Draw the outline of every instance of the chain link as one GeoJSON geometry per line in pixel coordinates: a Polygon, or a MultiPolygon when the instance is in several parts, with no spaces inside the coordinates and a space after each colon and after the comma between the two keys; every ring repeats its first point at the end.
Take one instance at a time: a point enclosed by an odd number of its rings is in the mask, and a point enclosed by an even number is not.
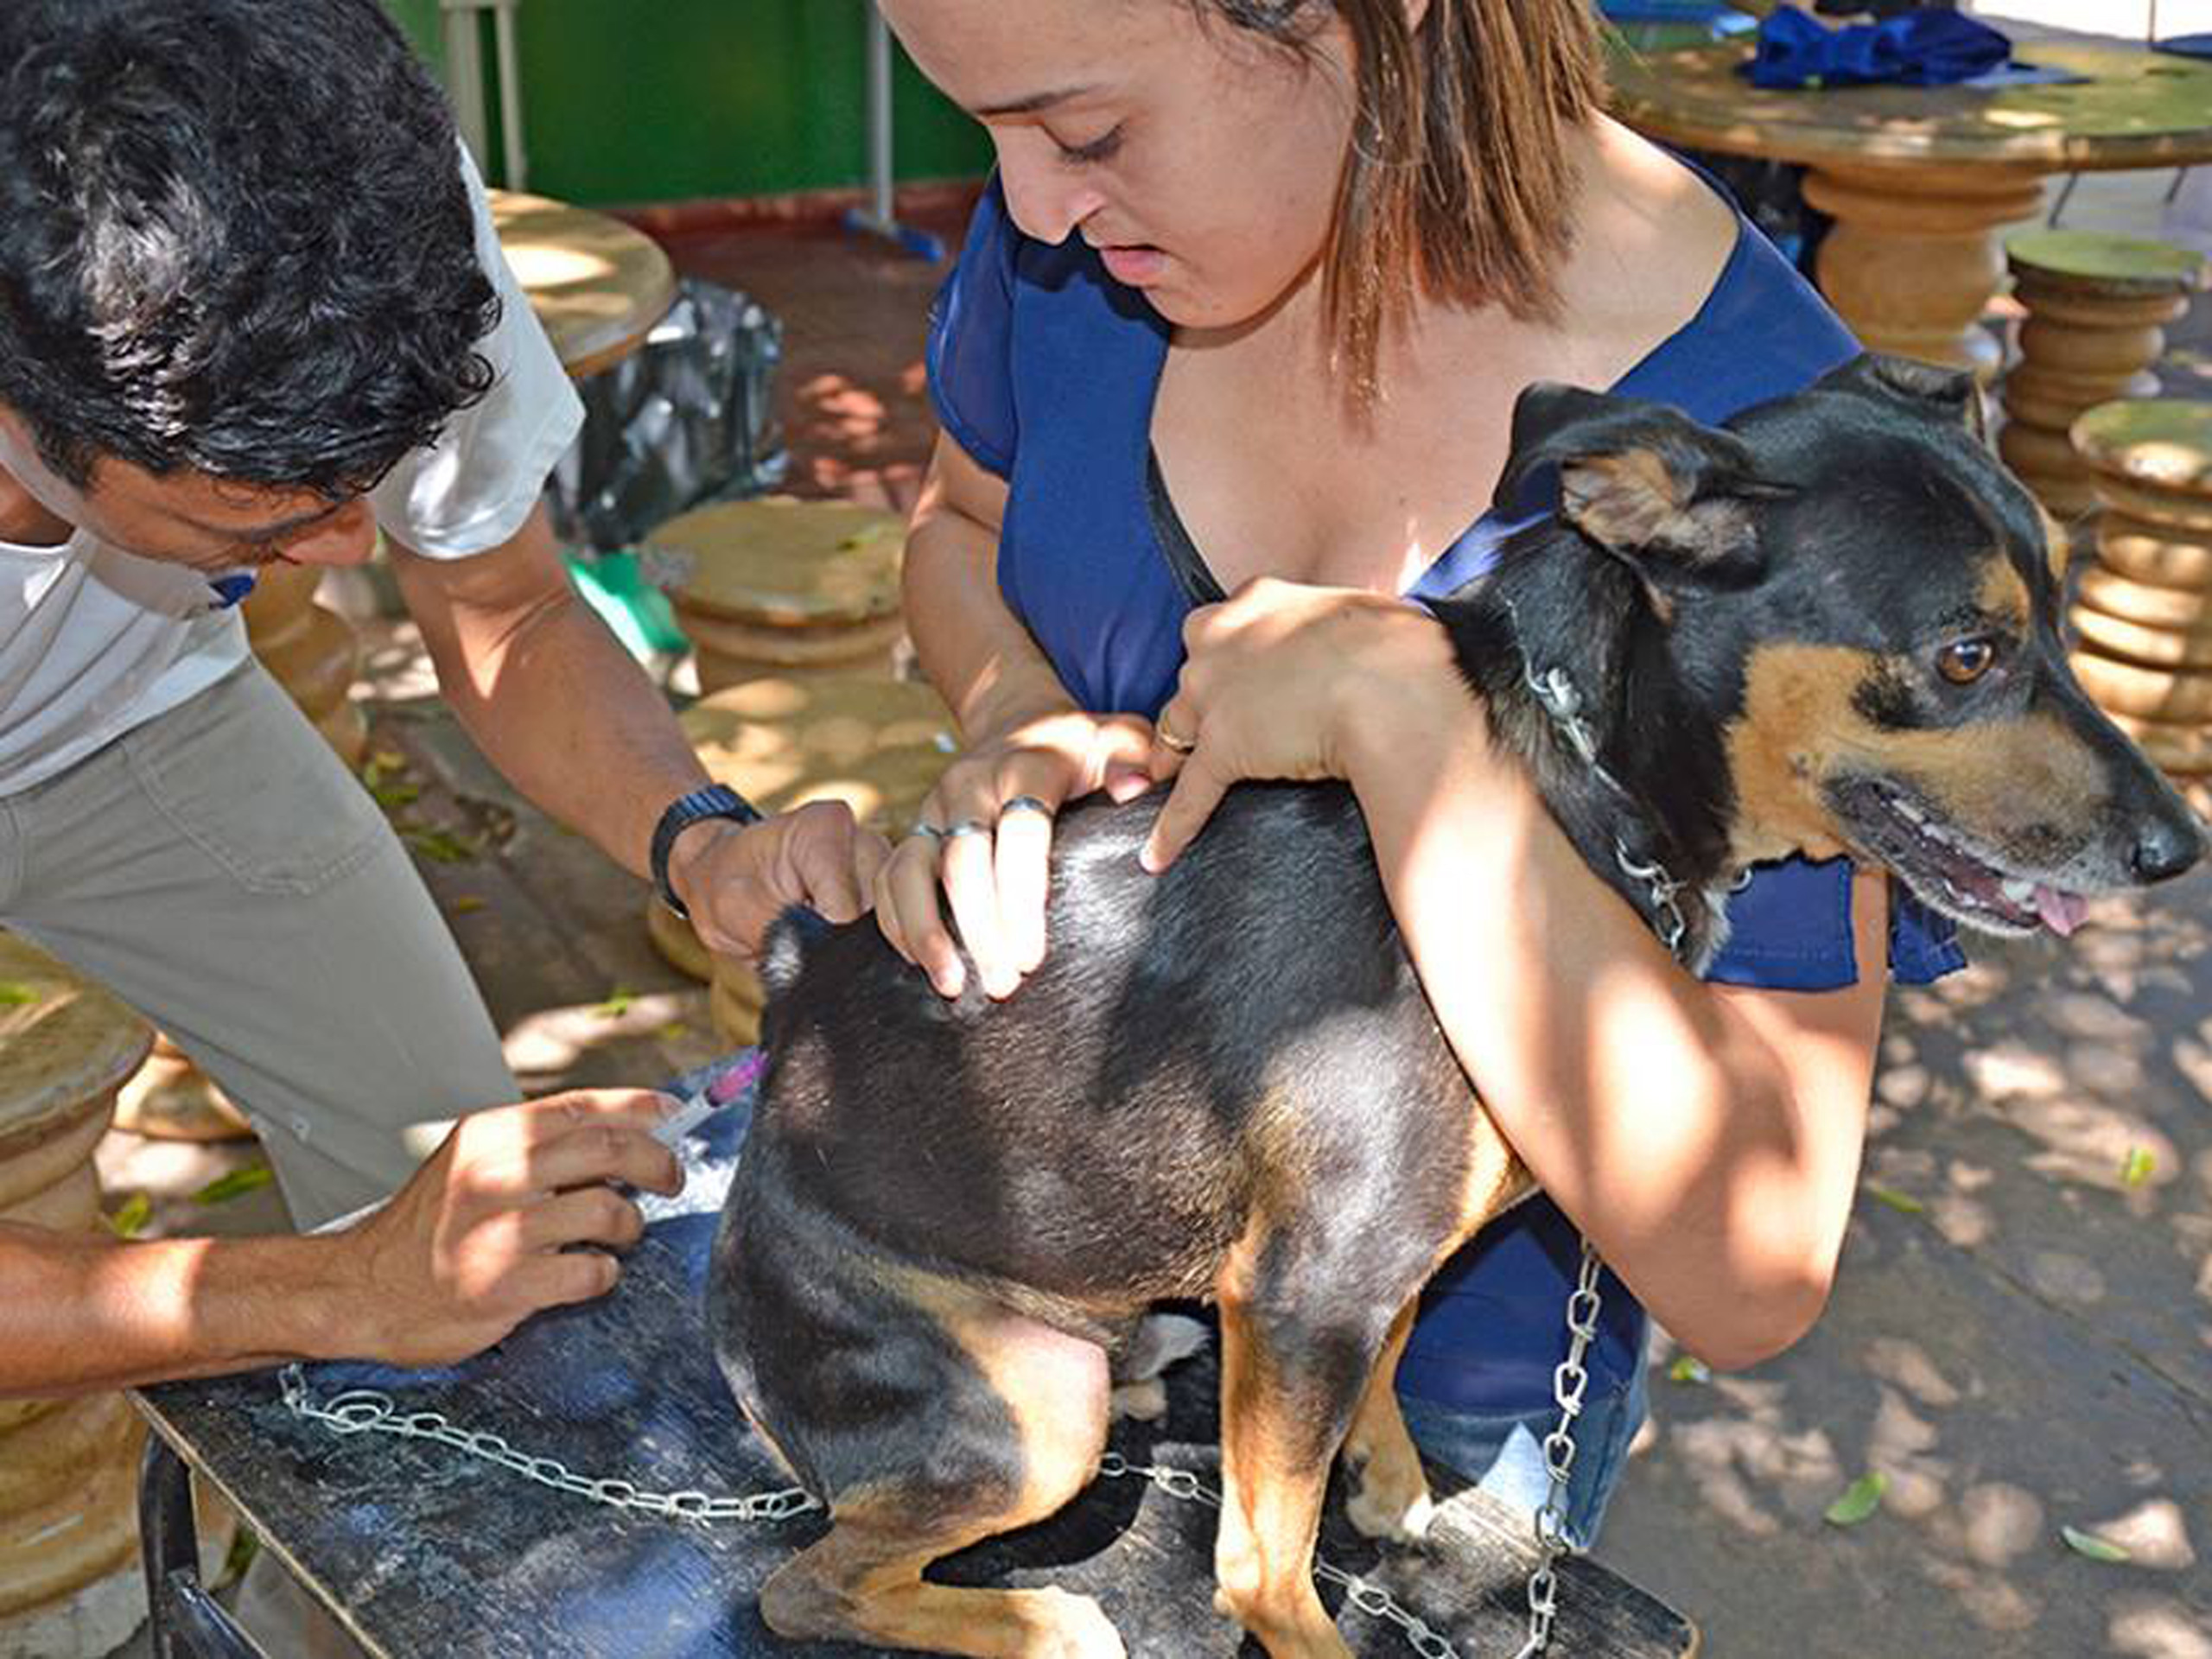
{"type": "Polygon", "coordinates": [[[1680,960],[1688,925],[1677,900],[1683,887],[1656,860],[1640,864],[1633,860],[1624,842],[1617,837],[1615,846],[1617,864],[1630,879],[1645,883],[1649,901],[1661,918],[1660,937],[1669,955],[1680,960]]]}
{"type": "Polygon", "coordinates": [[[1541,1444],[1551,1485],[1535,1517],[1535,1534],[1541,1560],[1528,1580],[1529,1630],[1527,1638],[1515,1659],[1534,1659],[1546,1651],[1557,1611],[1556,1562],[1562,1554],[1580,1553],[1568,1532],[1567,1501],[1577,1451],[1573,1433],[1586,1395],[1589,1376],[1584,1363],[1590,1344],[1596,1339],[1602,1304],[1599,1286],[1601,1262],[1586,1237],[1582,1242],[1578,1283],[1567,1302],[1566,1322],[1569,1336],[1567,1356],[1554,1371],[1554,1399],[1560,1410],[1558,1423],[1541,1444]]]}
{"type": "MultiPolygon", "coordinates": [[[[1362,1612],[1397,1627],[1420,1659],[1459,1659],[1450,1640],[1425,1624],[1416,1614],[1393,1598],[1382,1586],[1362,1579],[1317,1555],[1312,1567],[1316,1579],[1344,1588],[1347,1600],[1362,1612]]],[[[1218,1510],[1222,1495],[1191,1471],[1161,1465],[1131,1464],[1121,1453],[1108,1452],[1102,1459],[1098,1473],[1105,1478],[1135,1478],[1143,1479],[1174,1498],[1218,1510]]]]}
{"type": "Polygon", "coordinates": [[[666,1493],[644,1491],[627,1480],[594,1478],[576,1473],[555,1459],[531,1455],[516,1449],[499,1434],[461,1428],[435,1411],[401,1413],[390,1395],[372,1389],[346,1389],[326,1402],[317,1401],[308,1389],[302,1366],[296,1363],[284,1367],[280,1379],[284,1403],[297,1417],[318,1423],[339,1436],[375,1433],[437,1442],[553,1489],[605,1505],[703,1526],[721,1522],[765,1522],[788,1518],[822,1507],[818,1499],[796,1486],[745,1497],[715,1496],[695,1489],[666,1493]]]}
{"type": "MultiPolygon", "coordinates": [[[[1554,665],[1540,675],[1523,649],[1523,682],[1556,728],[1591,772],[1616,793],[1627,798],[1629,793],[1599,758],[1597,741],[1583,715],[1580,693],[1563,668],[1554,665]]],[[[1624,841],[1615,837],[1616,862],[1625,875],[1645,885],[1649,900],[1658,918],[1658,932],[1669,955],[1681,961],[1689,927],[1678,899],[1684,887],[1656,859],[1640,863],[1633,858],[1624,841]]]]}

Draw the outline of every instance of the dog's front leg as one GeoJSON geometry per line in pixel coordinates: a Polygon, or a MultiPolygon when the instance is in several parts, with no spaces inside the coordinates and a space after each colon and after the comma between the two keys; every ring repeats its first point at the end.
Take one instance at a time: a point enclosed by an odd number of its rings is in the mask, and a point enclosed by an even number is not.
{"type": "Polygon", "coordinates": [[[1312,1561],[1330,1465],[1344,1425],[1364,1387],[1371,1344],[1360,1344],[1356,1334],[1298,1329],[1225,1297],[1221,1302],[1223,1507],[1216,1551],[1217,1606],[1238,1619],[1275,1659],[1350,1659],[1350,1652],[1314,1590],[1312,1561]],[[1308,1348],[1318,1338],[1332,1351],[1326,1361],[1308,1348]]]}

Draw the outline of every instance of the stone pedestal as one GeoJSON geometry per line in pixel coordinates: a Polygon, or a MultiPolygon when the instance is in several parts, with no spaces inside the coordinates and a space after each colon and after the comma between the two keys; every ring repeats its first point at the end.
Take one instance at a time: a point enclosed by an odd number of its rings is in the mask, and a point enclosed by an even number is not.
{"type": "MultiPolygon", "coordinates": [[[[951,715],[932,689],[919,683],[893,680],[876,671],[755,677],[704,698],[683,715],[682,724],[709,774],[771,814],[825,798],[844,801],[862,823],[895,838],[907,831],[936,780],[957,749],[951,715]]],[[[654,898],[648,901],[647,924],[656,944],[673,966],[715,985],[714,1013],[723,1033],[756,1029],[761,990],[751,970],[710,957],[689,926],[654,898]]]]}
{"type": "Polygon", "coordinates": [[[114,1122],[118,1128],[154,1139],[211,1142],[250,1139],[255,1134],[251,1124],[216,1084],[163,1034],[156,1033],[153,1052],[118,1094],[114,1122]]]}
{"type": "Polygon", "coordinates": [[[836,502],[770,498],[709,505],[672,519],[652,532],[647,554],[647,572],[668,591],[678,621],[695,646],[702,691],[709,694],[754,678],[876,672],[887,678],[904,634],[898,591],[905,528],[899,516],[836,502]]]}
{"type": "MultiPolygon", "coordinates": [[[[61,1400],[0,1401],[0,1652],[11,1659],[70,1659],[104,1653],[126,1637],[143,1616],[144,1601],[136,1552],[135,1479],[144,1427],[119,1393],[61,1400]]],[[[66,1230],[100,1227],[103,1200],[91,1155],[111,1121],[118,1087],[146,1056],[152,1033],[130,1010],[22,941],[0,932],[0,982],[9,988],[0,1012],[0,1220],[66,1230]]]]}
{"type": "Polygon", "coordinates": [[[2103,512],[2098,522],[2097,565],[2082,572],[2071,619],[2079,640],[2071,660],[2085,689],[2178,785],[2202,814],[2212,804],[2212,401],[2113,401],[2085,412],[2072,426],[2073,446],[2091,475],[2103,512]]]}
{"type": "Polygon", "coordinates": [[[2016,234],[2005,244],[2016,296],[2029,313],[2019,332],[2020,359],[2005,377],[2002,394],[2007,418],[1999,446],[2006,462],[2062,521],[2079,519],[2097,504],[2088,467],[2074,449],[2069,434],[2075,420],[2088,409],[2108,401],[2155,397],[2158,384],[2150,370],[2164,347],[2164,326],[2182,317],[2202,279],[2202,255],[2160,242],[2091,232],[2039,230],[2016,234]]]}
{"type": "Polygon", "coordinates": [[[250,642],[256,656],[327,740],[350,769],[358,767],[368,741],[365,722],[348,695],[359,668],[360,646],[351,624],[335,613],[315,603],[314,596],[323,571],[317,566],[276,565],[265,569],[243,607],[250,642]]]}
{"type": "Polygon", "coordinates": [[[1813,165],[1802,184],[1805,201],[1835,219],[1816,257],[1820,288],[1868,348],[1974,371],[1984,382],[1993,378],[2002,359],[1999,345],[1978,323],[2005,271],[1999,231],[2038,212],[2043,194],[2037,169],[1925,162],[1838,161],[1813,165]]]}

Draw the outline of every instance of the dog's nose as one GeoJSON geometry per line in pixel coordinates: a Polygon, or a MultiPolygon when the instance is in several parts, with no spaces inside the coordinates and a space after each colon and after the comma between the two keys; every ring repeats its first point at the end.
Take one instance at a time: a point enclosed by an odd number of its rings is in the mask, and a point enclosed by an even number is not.
{"type": "Polygon", "coordinates": [[[2132,852],[2131,867],[2138,881],[2147,884],[2164,880],[2186,872],[2203,856],[2206,849],[2205,830],[2192,814],[2185,812],[2176,817],[2156,816],[2146,820],[2132,852]]]}

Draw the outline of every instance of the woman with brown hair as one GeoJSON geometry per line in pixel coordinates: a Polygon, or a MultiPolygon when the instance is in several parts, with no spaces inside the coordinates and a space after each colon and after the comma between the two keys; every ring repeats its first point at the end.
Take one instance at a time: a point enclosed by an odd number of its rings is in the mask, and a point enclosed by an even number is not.
{"type": "Polygon", "coordinates": [[[1560,380],[1675,404],[1707,422],[1800,387],[1856,352],[1827,308],[1702,177],[1601,114],[1599,63],[1584,0],[882,0],[885,14],[924,73],[989,128],[1000,164],[931,320],[930,384],[944,427],[907,544],[906,607],[924,665],[960,717],[967,748],[878,882],[886,934],[949,995],[963,982],[947,910],[989,995],[1007,995],[1039,961],[1052,811],[1095,789],[1127,798],[1180,769],[1148,861],[1164,863],[1236,778],[1344,778],[1360,799],[1393,907],[1440,1022],[1485,1104],[1546,1190],[1470,1244],[1434,1283],[1397,1376],[1409,1425],[1431,1453],[1531,1511],[1541,1506],[1580,1225],[1606,1262],[1565,1530],[1588,1541],[1639,1418],[1645,1306],[1713,1364],[1749,1365],[1802,1336],[1827,1295],[1856,1180],[1885,973],[1923,980],[1960,963],[1947,929],[1843,862],[1762,867],[1732,905],[1732,940],[1701,982],[1679,971],[1644,925],[1583,867],[1516,769],[1495,757],[1422,601],[1478,574],[1519,518],[1486,510],[1508,449],[1515,397],[1532,380],[1560,380]]]}

